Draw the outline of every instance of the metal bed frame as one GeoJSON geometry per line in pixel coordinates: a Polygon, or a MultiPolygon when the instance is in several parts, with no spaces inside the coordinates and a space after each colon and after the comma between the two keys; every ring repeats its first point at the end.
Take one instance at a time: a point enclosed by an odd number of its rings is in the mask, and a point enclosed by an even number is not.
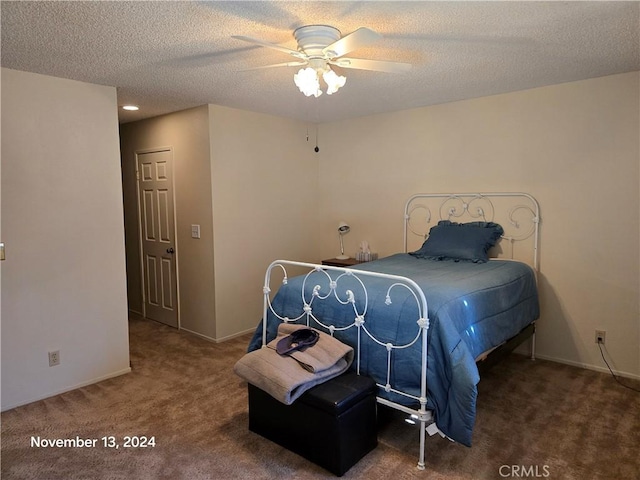
{"type": "MultiPolygon", "coordinates": [[[[269,265],[265,274],[263,320],[269,311],[283,322],[305,321],[308,326],[320,326],[333,335],[335,331],[357,328],[354,365],[360,375],[360,348],[362,340],[368,338],[375,344],[387,351],[387,373],[385,382],[377,382],[378,388],[410,399],[420,407],[412,408],[378,396],[378,403],[406,413],[419,424],[420,449],[417,469],[425,469],[425,432],[432,434],[438,432],[431,411],[427,410],[427,334],[429,326],[427,297],[420,287],[410,278],[376,272],[285,260],[276,260],[269,265]],[[361,278],[373,277],[385,279],[389,282],[385,304],[391,305],[396,292],[401,289],[409,291],[416,303],[418,316],[415,320],[416,334],[410,342],[403,344],[393,344],[378,340],[366,326],[377,320],[367,315],[368,293],[361,278]],[[271,280],[275,270],[283,274],[282,285],[288,282],[287,267],[301,267],[307,270],[301,290],[301,314],[295,318],[282,317],[274,309],[271,302],[271,280]],[[394,352],[411,346],[421,341],[422,362],[420,376],[420,395],[416,396],[403,391],[393,385],[391,374],[394,352]],[[313,314],[314,303],[333,297],[348,309],[353,309],[354,321],[349,326],[338,327],[324,322],[313,314]],[[345,290],[343,294],[339,287],[344,278],[355,279],[361,291],[345,290]],[[323,281],[314,285],[311,294],[306,293],[307,283],[318,280],[318,274],[323,281]],[[321,284],[328,286],[328,291],[323,291],[321,284]],[[355,304],[358,297],[361,309],[355,304]]],[[[420,244],[428,235],[428,230],[440,220],[463,221],[492,221],[501,224],[505,232],[501,240],[509,245],[509,252],[502,251],[501,258],[517,259],[515,244],[529,240],[529,246],[525,248],[527,260],[522,260],[538,272],[539,210],[538,202],[528,193],[496,193],[418,194],[407,199],[404,214],[404,253],[411,247],[410,234],[420,238],[420,244]]],[[[531,337],[531,358],[534,359],[535,337],[535,324],[531,324],[511,340],[495,349],[511,351],[518,344],[531,337]]],[[[267,342],[267,324],[266,319],[263,323],[263,349],[267,342]]]]}

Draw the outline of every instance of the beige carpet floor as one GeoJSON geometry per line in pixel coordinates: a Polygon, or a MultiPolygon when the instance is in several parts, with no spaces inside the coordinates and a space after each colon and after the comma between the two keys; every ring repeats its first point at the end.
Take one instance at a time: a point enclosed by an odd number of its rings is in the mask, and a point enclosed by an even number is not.
{"type": "MultiPolygon", "coordinates": [[[[248,335],[218,345],[147,320],[130,318],[131,373],[1,413],[1,479],[63,479],[321,479],[334,477],[323,469],[253,433],[248,431],[246,385],[232,372],[233,363],[245,353],[248,335]],[[33,447],[31,438],[69,439],[78,437],[97,440],[97,446],[88,448],[33,447]],[[155,437],[155,447],[105,448],[101,438],[112,436],[121,444],[126,436],[155,437]]],[[[541,360],[533,361],[514,354],[486,374],[479,385],[478,413],[471,449],[435,436],[427,439],[427,465],[424,471],[417,470],[418,428],[406,425],[398,415],[380,426],[378,447],[347,472],[343,478],[392,479],[499,479],[503,478],[596,479],[636,480],[640,478],[640,394],[618,385],[610,375],[541,360]]],[[[640,382],[625,380],[639,389],[640,382]]]]}

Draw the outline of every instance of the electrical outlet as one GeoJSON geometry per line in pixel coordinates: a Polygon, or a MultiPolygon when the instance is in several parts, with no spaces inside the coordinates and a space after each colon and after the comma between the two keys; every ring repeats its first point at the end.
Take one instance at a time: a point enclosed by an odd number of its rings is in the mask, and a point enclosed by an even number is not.
{"type": "Polygon", "coordinates": [[[602,330],[596,330],[595,333],[595,342],[596,344],[600,343],[604,345],[605,343],[606,335],[606,331],[602,330]]]}
{"type": "Polygon", "coordinates": [[[55,366],[60,364],[60,352],[59,350],[57,351],[51,351],[48,353],[49,359],[49,365],[50,367],[55,366]]]}

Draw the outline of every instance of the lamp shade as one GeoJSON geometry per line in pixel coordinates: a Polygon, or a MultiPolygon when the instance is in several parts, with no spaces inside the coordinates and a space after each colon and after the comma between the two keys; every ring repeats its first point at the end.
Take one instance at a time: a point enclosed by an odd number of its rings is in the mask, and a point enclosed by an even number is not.
{"type": "Polygon", "coordinates": [[[317,73],[313,68],[309,67],[300,70],[294,76],[294,82],[305,96],[313,96],[317,97],[322,94],[317,73]]]}
{"type": "Polygon", "coordinates": [[[294,82],[301,92],[306,96],[313,96],[317,98],[323,93],[321,89],[320,80],[321,76],[327,86],[326,93],[330,95],[336,92],[346,84],[346,77],[338,75],[328,66],[326,62],[320,58],[310,66],[299,70],[294,76],[294,82]]]}
{"type": "Polygon", "coordinates": [[[346,77],[337,75],[332,69],[328,68],[323,74],[323,78],[327,86],[326,94],[330,95],[338,91],[338,89],[345,85],[346,81],[346,77]]]}

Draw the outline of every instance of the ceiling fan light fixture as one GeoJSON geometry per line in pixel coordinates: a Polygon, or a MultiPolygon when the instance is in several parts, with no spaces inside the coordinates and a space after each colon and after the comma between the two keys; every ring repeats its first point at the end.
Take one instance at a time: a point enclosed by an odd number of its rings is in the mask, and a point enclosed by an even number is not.
{"type": "Polygon", "coordinates": [[[317,98],[323,93],[320,87],[320,73],[327,86],[326,93],[330,95],[336,92],[346,84],[346,77],[338,75],[327,65],[325,68],[317,68],[309,67],[299,70],[294,76],[294,82],[296,85],[305,96],[313,96],[317,98]]]}
{"type": "Polygon", "coordinates": [[[323,79],[327,85],[327,89],[326,94],[330,95],[336,92],[345,85],[346,81],[346,77],[338,75],[331,68],[327,68],[327,69],[323,74],[323,79]]]}
{"type": "Polygon", "coordinates": [[[354,58],[344,58],[343,55],[380,40],[382,36],[369,28],[361,27],[347,35],[343,36],[337,28],[326,25],[305,25],[296,29],[293,33],[297,43],[297,50],[245,36],[234,36],[234,38],[258,45],[274,49],[292,56],[300,61],[274,64],[256,68],[260,69],[273,67],[306,66],[294,74],[294,81],[296,85],[304,95],[318,97],[323,93],[320,87],[320,80],[321,76],[327,87],[326,92],[329,96],[337,91],[346,84],[346,77],[337,74],[330,68],[329,64],[344,68],[377,71],[393,73],[401,73],[409,70],[412,65],[405,63],[354,58]]]}
{"type": "Polygon", "coordinates": [[[309,67],[299,70],[297,74],[294,74],[294,82],[296,85],[305,96],[313,96],[317,97],[321,95],[320,85],[318,75],[315,69],[309,67]]]}

